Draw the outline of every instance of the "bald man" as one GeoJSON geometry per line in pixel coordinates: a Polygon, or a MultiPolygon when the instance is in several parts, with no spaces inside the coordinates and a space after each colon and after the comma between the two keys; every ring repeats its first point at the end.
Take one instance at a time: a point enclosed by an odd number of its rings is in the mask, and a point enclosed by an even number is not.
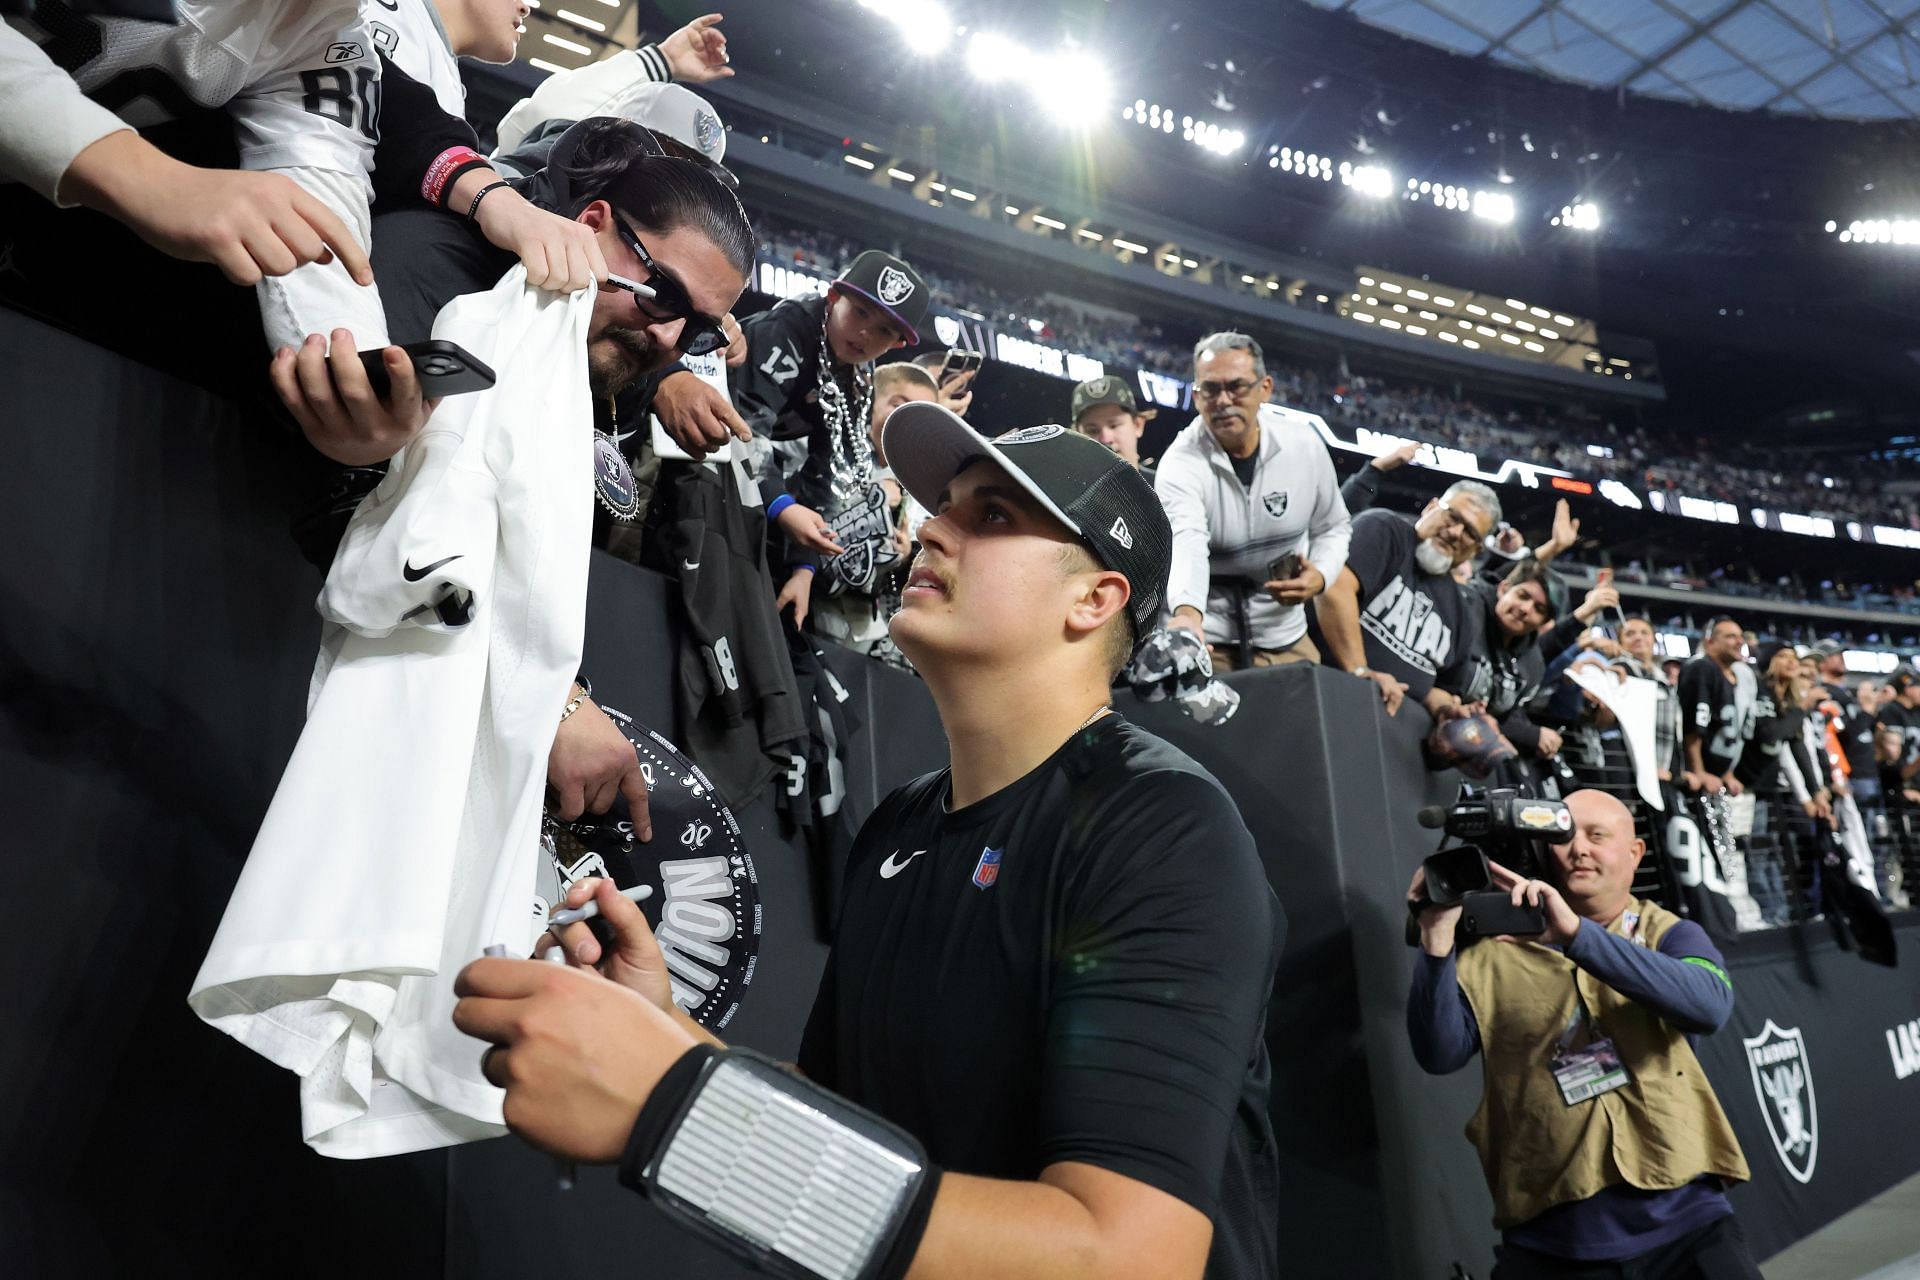
{"type": "MultiPolygon", "coordinates": [[[[1408,1005],[1409,1034],[1416,1060],[1430,1073],[1447,1074],[1483,1057],[1485,1091],[1466,1133],[1481,1157],[1502,1235],[1493,1280],[1609,1275],[1759,1278],[1723,1188],[1750,1176],[1739,1145],[1693,1050],[1694,1037],[1719,1030],[1731,1013],[1734,995],[1720,955],[1702,928],[1632,894],[1633,875],[1646,851],[1626,806],[1603,791],[1584,790],[1567,797],[1575,826],[1569,842],[1551,848],[1539,880],[1493,865],[1494,885],[1544,912],[1546,930],[1535,939],[1502,938],[1455,951],[1459,906],[1419,910],[1420,943],[1408,1005]]],[[[1424,900],[1424,873],[1415,873],[1409,901],[1424,900]]]]}

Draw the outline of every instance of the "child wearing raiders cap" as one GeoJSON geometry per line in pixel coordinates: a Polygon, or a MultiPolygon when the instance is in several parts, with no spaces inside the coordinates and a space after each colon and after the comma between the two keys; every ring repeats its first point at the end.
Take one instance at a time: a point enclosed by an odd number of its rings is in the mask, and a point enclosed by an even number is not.
{"type": "Polygon", "coordinates": [[[625,1178],[657,1201],[711,1203],[688,1224],[740,1249],[781,1249],[770,1229],[740,1224],[800,1200],[754,1183],[756,1215],[732,1214],[691,1179],[678,1199],[673,1171],[738,1146],[784,1170],[789,1148],[704,1121],[708,1098],[754,1095],[757,1113],[832,1117],[808,1141],[858,1153],[867,1171],[855,1186],[796,1169],[814,1200],[859,1243],[838,1246],[841,1270],[802,1266],[796,1274],[1004,1277],[1276,1277],[1276,1169],[1263,1024],[1284,922],[1247,830],[1223,788],[1193,760],[1116,714],[1107,687],[1161,607],[1172,533],[1149,485],[1113,452],[1061,426],[1030,427],[987,439],[937,403],[898,408],[885,424],[885,452],[902,484],[933,511],[891,632],[932,690],[951,750],[951,766],[895,790],[867,819],[850,858],[838,934],[798,1055],[804,1080],[761,1068],[743,1051],[721,1049],[673,1006],[666,970],[641,914],[607,884],[577,887],[570,905],[592,894],[615,933],[607,949],[576,925],[560,937],[574,969],[503,959],[478,960],[461,975],[457,1026],[493,1044],[486,1070],[505,1089],[508,1121],[531,1142],[566,1159],[622,1163],[625,1178]]]}
{"type": "Polygon", "coordinates": [[[1140,471],[1152,483],[1154,468],[1140,455],[1140,442],[1147,425],[1156,415],[1156,410],[1139,411],[1135,396],[1124,378],[1116,375],[1107,375],[1077,384],[1072,392],[1070,418],[1073,429],[1103,444],[1140,471]]]}

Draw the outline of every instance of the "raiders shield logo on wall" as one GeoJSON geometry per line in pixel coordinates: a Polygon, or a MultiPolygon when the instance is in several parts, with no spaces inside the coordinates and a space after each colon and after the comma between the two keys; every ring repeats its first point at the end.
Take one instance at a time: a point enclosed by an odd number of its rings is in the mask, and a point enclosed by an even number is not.
{"type": "Polygon", "coordinates": [[[1791,1176],[1803,1185],[1812,1179],[1818,1150],[1817,1108],[1807,1051],[1799,1028],[1781,1029],[1769,1018],[1757,1037],[1743,1039],[1758,1102],[1777,1153],[1791,1176]]]}
{"type": "Polygon", "coordinates": [[[1283,516],[1288,507],[1289,497],[1288,493],[1284,491],[1267,493],[1263,498],[1263,505],[1270,516],[1277,519],[1283,516]]]}
{"type": "Polygon", "coordinates": [[[896,305],[903,301],[913,293],[914,285],[910,277],[896,267],[888,266],[882,269],[877,282],[877,293],[880,301],[890,306],[896,305]]]}

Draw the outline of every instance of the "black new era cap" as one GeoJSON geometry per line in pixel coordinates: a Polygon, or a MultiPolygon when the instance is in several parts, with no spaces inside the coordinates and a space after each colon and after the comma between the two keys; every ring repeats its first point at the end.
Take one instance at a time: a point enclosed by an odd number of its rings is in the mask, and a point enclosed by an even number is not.
{"type": "Polygon", "coordinates": [[[998,463],[1023,489],[1085,543],[1102,566],[1125,575],[1131,588],[1128,610],[1136,645],[1153,630],[1165,599],[1172,549],[1171,526],[1156,494],[1139,472],[1097,441],[1058,425],[1031,426],[986,439],[948,409],[933,402],[910,402],[892,411],[883,427],[884,453],[905,489],[931,511],[959,471],[985,457],[998,463]]]}
{"type": "Polygon", "coordinates": [[[923,278],[911,265],[889,253],[869,249],[855,257],[842,272],[834,283],[865,297],[879,306],[905,331],[909,346],[919,343],[919,329],[926,316],[930,300],[930,292],[923,278]]]}

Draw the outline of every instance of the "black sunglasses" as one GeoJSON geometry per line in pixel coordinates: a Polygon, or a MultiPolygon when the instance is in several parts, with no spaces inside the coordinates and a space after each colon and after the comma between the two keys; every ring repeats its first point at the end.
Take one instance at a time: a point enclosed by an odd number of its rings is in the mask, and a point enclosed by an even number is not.
{"type": "Polygon", "coordinates": [[[676,348],[685,355],[705,355],[725,347],[731,342],[720,321],[698,312],[683,286],[654,261],[634,232],[620,218],[614,217],[613,224],[622,241],[633,251],[649,274],[645,282],[638,285],[617,276],[610,276],[608,283],[633,293],[642,312],[660,323],[682,318],[685,322],[676,348]]]}

